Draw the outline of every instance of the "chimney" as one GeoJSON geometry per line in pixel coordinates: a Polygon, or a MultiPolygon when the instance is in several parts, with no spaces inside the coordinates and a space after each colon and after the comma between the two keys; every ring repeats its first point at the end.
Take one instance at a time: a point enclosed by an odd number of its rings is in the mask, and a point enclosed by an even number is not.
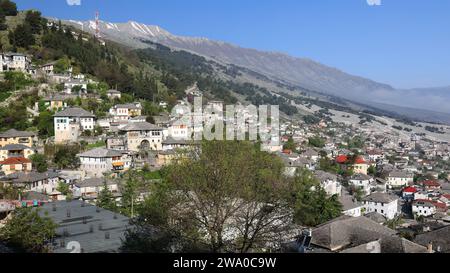
{"type": "Polygon", "coordinates": [[[427,246],[428,253],[433,253],[433,245],[431,241],[427,246]]]}

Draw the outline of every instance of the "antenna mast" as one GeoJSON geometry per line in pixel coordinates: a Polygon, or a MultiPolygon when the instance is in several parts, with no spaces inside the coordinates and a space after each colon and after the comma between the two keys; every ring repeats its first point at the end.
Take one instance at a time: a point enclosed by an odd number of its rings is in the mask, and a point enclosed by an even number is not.
{"type": "Polygon", "coordinates": [[[95,36],[98,40],[99,39],[101,38],[100,34],[99,19],[100,15],[99,11],[96,12],[95,21],[95,25],[96,27],[95,32],[95,36]]]}

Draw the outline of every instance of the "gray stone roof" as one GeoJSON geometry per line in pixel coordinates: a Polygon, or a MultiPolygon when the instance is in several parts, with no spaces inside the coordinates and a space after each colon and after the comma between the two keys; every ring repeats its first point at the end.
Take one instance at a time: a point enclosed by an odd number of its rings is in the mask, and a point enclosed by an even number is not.
{"type": "Polygon", "coordinates": [[[112,94],[121,94],[121,92],[117,90],[111,89],[112,90],[108,90],[107,93],[112,94]]]}
{"type": "Polygon", "coordinates": [[[396,200],[398,200],[399,199],[395,196],[384,193],[378,192],[376,192],[364,198],[363,197],[363,201],[371,202],[384,203],[390,203],[396,200]]]}
{"type": "Polygon", "coordinates": [[[104,186],[105,181],[107,185],[114,185],[118,183],[115,181],[103,178],[90,178],[92,179],[87,179],[76,183],[74,184],[78,187],[99,187],[104,186]]]}
{"type": "Polygon", "coordinates": [[[375,241],[360,245],[356,247],[350,248],[343,251],[340,253],[374,253],[371,251],[379,251],[379,253],[427,253],[427,248],[415,243],[400,237],[396,236],[382,236],[381,238],[375,241]],[[380,247],[379,250],[374,250],[374,242],[380,247]]]}
{"type": "Polygon", "coordinates": [[[337,251],[345,248],[357,246],[377,240],[383,236],[387,236],[394,235],[396,232],[373,221],[365,217],[354,217],[342,216],[322,225],[319,226],[313,230],[312,235],[313,235],[312,244],[334,251],[337,251]]]}
{"type": "Polygon", "coordinates": [[[0,133],[0,138],[4,138],[19,137],[32,137],[36,136],[36,133],[32,132],[23,131],[19,131],[14,129],[11,129],[2,133],[0,133]]]}
{"type": "Polygon", "coordinates": [[[387,220],[388,219],[379,213],[377,212],[372,212],[365,215],[364,216],[380,224],[382,224],[386,223],[387,220]]]}
{"type": "Polygon", "coordinates": [[[70,253],[73,249],[67,249],[67,244],[73,241],[79,243],[83,253],[112,253],[119,252],[126,231],[129,226],[129,218],[125,216],[103,209],[99,209],[95,206],[83,203],[82,201],[60,201],[46,204],[38,211],[42,215],[46,215],[59,225],[56,231],[57,235],[52,248],[52,252],[57,253],[70,253]]]}
{"type": "Polygon", "coordinates": [[[51,171],[48,171],[44,173],[32,172],[19,172],[8,175],[1,178],[0,179],[2,181],[8,183],[19,184],[23,184],[41,181],[47,179],[51,179],[59,177],[59,173],[51,171]]]}
{"type": "Polygon", "coordinates": [[[103,148],[96,148],[80,154],[77,155],[80,157],[100,158],[102,158],[121,157],[123,153],[121,151],[111,150],[103,148]]]}
{"type": "Polygon", "coordinates": [[[360,207],[364,206],[359,202],[345,190],[343,189],[341,194],[339,197],[339,201],[342,205],[342,210],[345,211],[346,211],[360,207]]]}
{"type": "Polygon", "coordinates": [[[32,149],[31,147],[21,144],[8,144],[10,145],[5,145],[5,146],[0,148],[0,150],[14,151],[21,150],[32,149]]]}
{"type": "Polygon", "coordinates": [[[44,101],[62,101],[70,99],[74,99],[78,96],[75,95],[67,94],[57,94],[47,97],[44,98],[44,101]]]}
{"type": "Polygon", "coordinates": [[[360,181],[360,180],[364,181],[372,179],[372,177],[371,176],[359,173],[354,175],[349,179],[352,180],[356,180],[360,181]]]}
{"type": "Polygon", "coordinates": [[[156,125],[148,123],[149,122],[132,122],[134,123],[129,123],[128,125],[121,129],[121,131],[126,131],[124,132],[133,131],[145,131],[160,130],[164,130],[161,128],[156,126],[156,125]]]}
{"type": "Polygon", "coordinates": [[[389,177],[398,178],[409,178],[413,177],[413,175],[405,171],[395,170],[389,173],[389,177]]]}
{"type": "Polygon", "coordinates": [[[114,106],[114,109],[122,108],[131,109],[142,109],[142,107],[140,107],[132,103],[128,103],[130,104],[119,104],[114,106]]]}
{"type": "Polygon", "coordinates": [[[328,180],[337,181],[337,175],[330,173],[319,170],[314,172],[315,177],[320,181],[326,181],[328,180]]]}
{"type": "Polygon", "coordinates": [[[416,237],[414,241],[415,242],[421,245],[426,246],[431,242],[433,245],[433,249],[436,250],[440,247],[441,251],[442,252],[446,253],[450,253],[450,226],[446,226],[437,230],[418,235],[416,237]]]}
{"type": "Polygon", "coordinates": [[[95,115],[81,108],[74,107],[76,108],[68,108],[55,114],[54,117],[90,117],[95,118],[95,115]]]}

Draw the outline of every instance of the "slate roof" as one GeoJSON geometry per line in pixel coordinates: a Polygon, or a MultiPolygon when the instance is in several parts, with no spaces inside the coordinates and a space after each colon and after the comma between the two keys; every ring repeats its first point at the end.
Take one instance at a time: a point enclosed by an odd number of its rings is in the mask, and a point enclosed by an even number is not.
{"type": "Polygon", "coordinates": [[[163,130],[163,129],[153,124],[151,124],[147,122],[137,122],[135,123],[129,123],[128,125],[121,129],[121,131],[126,131],[124,132],[133,131],[146,131],[159,130],[163,130]]]}
{"type": "Polygon", "coordinates": [[[120,151],[113,150],[102,148],[96,148],[80,154],[77,155],[80,157],[100,158],[109,158],[116,157],[120,157],[124,154],[120,151]]]}
{"type": "Polygon", "coordinates": [[[345,190],[342,190],[342,192],[340,196],[339,197],[339,201],[342,205],[342,211],[346,211],[360,207],[364,206],[359,202],[345,190]]]}
{"type": "Polygon", "coordinates": [[[397,236],[381,236],[383,237],[375,241],[341,251],[341,253],[373,253],[374,249],[374,242],[379,246],[379,253],[427,253],[427,248],[418,244],[397,236]]]}
{"type": "Polygon", "coordinates": [[[363,197],[363,201],[371,202],[384,203],[390,203],[396,200],[398,200],[399,199],[395,196],[384,193],[378,192],[376,192],[364,198],[363,197]]]}
{"type": "Polygon", "coordinates": [[[414,241],[415,242],[426,247],[431,241],[433,245],[433,249],[436,250],[440,247],[442,252],[446,253],[450,253],[450,226],[446,226],[437,230],[418,235],[416,237],[414,241]]]}
{"type": "Polygon", "coordinates": [[[396,232],[373,221],[365,217],[355,217],[343,216],[319,226],[312,231],[313,238],[312,239],[312,244],[334,251],[337,251],[349,247],[357,246],[377,240],[383,236],[390,236],[395,234],[396,232]]]}
{"type": "Polygon", "coordinates": [[[119,109],[117,108],[126,109],[124,108],[129,109],[141,109],[143,108],[132,103],[128,103],[130,104],[119,104],[114,106],[114,109],[119,109]]]}
{"type": "Polygon", "coordinates": [[[92,179],[87,179],[76,183],[74,184],[78,187],[99,187],[103,186],[106,181],[107,186],[108,185],[113,185],[118,183],[116,182],[108,179],[100,178],[90,178],[92,179]]]}
{"type": "Polygon", "coordinates": [[[377,212],[372,212],[364,215],[368,218],[375,222],[379,223],[380,224],[384,224],[387,220],[387,218],[381,214],[377,212]]]}
{"type": "Polygon", "coordinates": [[[350,180],[359,180],[357,181],[361,180],[363,181],[372,179],[372,177],[371,176],[360,173],[359,173],[357,174],[356,174],[352,176],[351,176],[350,180]]]}
{"type": "Polygon", "coordinates": [[[74,107],[76,108],[68,108],[55,114],[54,117],[90,117],[95,118],[95,115],[81,108],[74,107]]]}
{"type": "Polygon", "coordinates": [[[393,170],[395,171],[393,171],[389,173],[389,177],[396,178],[412,178],[413,176],[413,175],[405,171],[393,170]]]}
{"type": "Polygon", "coordinates": [[[331,180],[333,181],[337,181],[337,176],[334,174],[326,172],[319,170],[314,172],[315,177],[321,181],[331,180]]]}
{"type": "Polygon", "coordinates": [[[59,173],[51,171],[49,171],[44,173],[32,172],[25,173],[23,172],[19,172],[8,175],[0,179],[3,180],[1,181],[12,183],[29,183],[41,181],[47,179],[51,179],[59,177],[59,173]]]}
{"type": "Polygon", "coordinates": [[[4,138],[19,137],[32,137],[36,136],[36,133],[32,132],[23,131],[19,131],[14,129],[11,129],[2,133],[0,133],[0,138],[4,138]]]}
{"type": "Polygon", "coordinates": [[[11,151],[21,150],[32,149],[31,147],[21,144],[9,144],[7,145],[3,146],[5,147],[0,147],[0,150],[4,150],[11,151]]]}
{"type": "Polygon", "coordinates": [[[60,201],[46,204],[38,211],[42,215],[48,214],[48,216],[60,226],[56,229],[57,237],[54,241],[52,251],[55,253],[69,253],[73,250],[66,249],[67,243],[74,241],[79,243],[83,253],[112,253],[119,252],[126,231],[129,226],[129,218],[119,214],[84,203],[81,201],[60,201]]]}

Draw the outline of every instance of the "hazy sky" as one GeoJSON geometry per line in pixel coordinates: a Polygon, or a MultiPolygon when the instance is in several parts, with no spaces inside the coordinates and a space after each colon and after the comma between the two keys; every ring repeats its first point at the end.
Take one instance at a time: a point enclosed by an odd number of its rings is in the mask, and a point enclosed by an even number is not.
{"type": "Polygon", "coordinates": [[[284,52],[294,56],[309,58],[354,74],[402,88],[441,86],[450,86],[450,0],[369,0],[375,2],[381,2],[381,5],[369,5],[366,0],[125,0],[16,0],[20,9],[36,8],[42,11],[44,15],[66,19],[84,20],[93,19],[96,10],[100,11],[102,20],[114,22],[124,22],[132,20],[148,24],[155,24],[177,35],[198,36],[229,42],[242,46],[264,50],[284,52]],[[74,3],[81,2],[81,5],[68,5],[68,2],[74,3]]]}

